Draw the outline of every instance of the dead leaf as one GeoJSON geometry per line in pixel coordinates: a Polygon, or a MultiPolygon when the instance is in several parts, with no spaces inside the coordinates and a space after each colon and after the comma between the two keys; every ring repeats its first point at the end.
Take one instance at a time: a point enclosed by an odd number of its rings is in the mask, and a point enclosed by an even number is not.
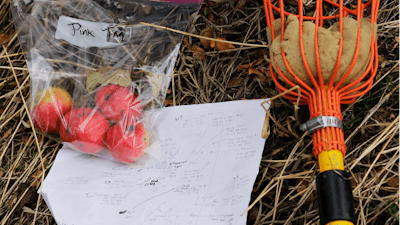
{"type": "Polygon", "coordinates": [[[184,37],[183,40],[184,45],[190,50],[193,48],[191,47],[193,46],[189,45],[188,38],[186,37],[184,37]]]}
{"type": "Polygon", "coordinates": [[[279,135],[281,137],[289,137],[289,135],[284,132],[280,130],[275,128],[274,130],[275,132],[274,133],[279,135]]]}
{"type": "Polygon", "coordinates": [[[273,80],[272,79],[271,77],[268,77],[263,73],[253,67],[250,67],[248,73],[249,75],[253,74],[257,74],[261,82],[266,83],[268,83],[273,80]]]}
{"type": "Polygon", "coordinates": [[[272,78],[271,77],[267,77],[265,74],[254,68],[250,68],[249,71],[249,75],[251,71],[253,73],[254,73],[258,75],[258,77],[262,83],[268,83],[272,81],[272,78]]]}
{"type": "Polygon", "coordinates": [[[237,6],[239,9],[243,9],[246,4],[247,0],[239,0],[237,6]]]}
{"type": "Polygon", "coordinates": [[[213,48],[215,47],[215,41],[211,41],[210,43],[210,47],[213,48]]]}
{"type": "MultiPolygon", "coordinates": [[[[211,41],[210,46],[212,48],[216,47],[217,50],[222,51],[224,50],[235,49],[235,46],[231,44],[222,42],[220,42],[214,43],[217,41],[211,41]]],[[[218,40],[222,40],[226,41],[227,39],[225,38],[217,37],[218,40]]],[[[225,54],[231,54],[231,52],[225,52],[225,54]]]]}
{"type": "Polygon", "coordinates": [[[378,60],[379,64],[382,64],[386,59],[382,56],[384,55],[378,55],[378,60]]]}
{"type": "Polygon", "coordinates": [[[229,82],[229,84],[231,87],[241,84],[241,82],[245,79],[242,77],[232,77],[229,82]]]}
{"type": "Polygon", "coordinates": [[[252,64],[242,64],[244,65],[239,65],[238,68],[239,71],[242,71],[249,68],[251,65],[252,64]]]}
{"type": "Polygon", "coordinates": [[[29,123],[23,120],[21,120],[21,122],[23,125],[22,129],[23,128],[30,128],[31,127],[29,123]]]}
{"type": "Polygon", "coordinates": [[[171,91],[173,90],[169,89],[167,90],[167,94],[169,94],[173,92],[171,91]]]}
{"type": "Polygon", "coordinates": [[[305,163],[304,162],[303,168],[311,168],[315,163],[314,159],[313,161],[309,161],[305,163]]]}
{"type": "Polygon", "coordinates": [[[249,67],[248,73],[249,75],[253,74],[257,74],[259,76],[263,76],[263,74],[259,71],[253,67],[251,67],[250,69],[249,67]]]}
{"type": "Polygon", "coordinates": [[[260,49],[258,53],[258,54],[259,57],[263,57],[264,55],[269,56],[269,51],[264,49],[260,49]]]}
{"type": "Polygon", "coordinates": [[[298,6],[298,0],[285,0],[285,3],[293,6],[298,6]]]}
{"type": "Polygon", "coordinates": [[[27,143],[29,139],[29,136],[27,136],[24,141],[24,144],[28,144],[27,143]]]}
{"type": "MultiPolygon", "coordinates": [[[[299,195],[303,197],[306,193],[308,191],[304,191],[309,188],[310,182],[310,180],[308,179],[303,179],[299,178],[296,182],[296,186],[301,182],[302,182],[298,188],[296,188],[296,192],[298,193],[302,193],[299,195]]],[[[306,200],[308,202],[314,201],[316,199],[316,195],[314,194],[310,194],[306,200]]],[[[311,191],[314,192],[316,191],[311,191]]]]}
{"type": "MultiPolygon", "coordinates": [[[[363,173],[358,173],[354,174],[354,176],[351,176],[350,182],[351,180],[351,185],[353,189],[358,186],[358,185],[362,180],[365,174],[363,173]]],[[[372,176],[368,175],[368,179],[372,176]]]]}
{"type": "MultiPolygon", "coordinates": [[[[30,185],[26,183],[21,183],[19,186],[19,192],[17,196],[16,195],[17,199],[20,199],[18,204],[19,205],[15,206],[15,212],[18,216],[21,213],[24,206],[30,207],[34,206],[34,203],[35,205],[39,194],[38,195],[36,187],[34,187],[34,184],[30,185]],[[26,193],[25,190],[28,189],[28,190],[26,193]],[[22,196],[23,193],[25,193],[26,194],[22,196]]],[[[37,179],[36,182],[34,183],[37,183],[37,179]]]]}
{"type": "Polygon", "coordinates": [[[205,0],[205,2],[204,0],[205,6],[210,7],[214,7],[220,4],[220,2],[218,1],[205,0]]]}
{"type": "Polygon", "coordinates": [[[4,172],[0,170],[0,176],[1,178],[4,174],[4,172]]]}
{"type": "Polygon", "coordinates": [[[2,113],[6,110],[3,108],[2,108],[0,109],[0,113],[2,113]]]}
{"type": "MultiPolygon", "coordinates": [[[[269,119],[270,117],[269,113],[267,112],[265,116],[265,117],[262,129],[261,136],[262,138],[266,140],[269,137],[270,133],[269,119]]],[[[271,159],[272,157],[276,151],[276,150],[272,152],[271,159]]]]}
{"type": "Polygon", "coordinates": [[[122,67],[114,71],[108,71],[104,73],[104,76],[102,80],[101,81],[101,85],[104,86],[108,85],[109,84],[117,84],[124,87],[130,87],[132,84],[132,80],[130,76],[131,74],[130,70],[131,69],[122,67]]]}
{"type": "Polygon", "coordinates": [[[12,128],[11,128],[5,132],[2,138],[2,139],[6,139],[12,132],[12,128]]]}
{"type": "Polygon", "coordinates": [[[264,83],[268,83],[272,81],[272,77],[270,76],[269,71],[263,68],[261,68],[259,69],[262,75],[259,75],[259,77],[260,81],[264,83]]]}
{"type": "Polygon", "coordinates": [[[205,58],[204,51],[205,53],[204,49],[201,49],[203,48],[197,46],[193,46],[192,49],[194,53],[193,55],[196,59],[200,60],[204,60],[205,58]]]}
{"type": "Polygon", "coordinates": [[[351,177],[351,181],[350,179],[351,183],[351,186],[353,189],[357,187],[357,183],[354,178],[355,177],[351,177]]]}
{"type": "Polygon", "coordinates": [[[246,98],[242,98],[239,100],[249,100],[246,98]]]}
{"type": "Polygon", "coordinates": [[[171,99],[165,99],[164,105],[167,106],[171,105],[172,107],[173,104],[173,100],[171,99]]]}
{"type": "Polygon", "coordinates": [[[238,68],[239,71],[242,71],[251,67],[261,64],[263,62],[263,58],[260,58],[248,64],[239,65],[238,68]]]}
{"type": "Polygon", "coordinates": [[[272,79],[270,75],[269,76],[269,72],[267,69],[263,68],[256,69],[255,66],[259,65],[263,62],[263,58],[260,58],[248,64],[239,65],[238,68],[239,71],[243,71],[247,69],[248,69],[248,73],[249,75],[253,74],[257,74],[261,82],[266,83],[268,83],[272,81],[272,79]]]}
{"type": "Polygon", "coordinates": [[[391,187],[399,187],[399,177],[394,177],[390,179],[389,179],[386,184],[391,187]]]}
{"type": "Polygon", "coordinates": [[[0,44],[3,44],[7,42],[11,39],[12,36],[8,34],[2,33],[0,35],[0,44]]]}
{"type": "Polygon", "coordinates": [[[99,85],[101,86],[105,86],[109,84],[116,84],[125,87],[130,87],[132,84],[132,80],[130,76],[131,74],[129,69],[127,68],[122,67],[118,69],[114,70],[112,66],[108,66],[103,68],[102,68],[95,72],[90,72],[87,76],[87,83],[86,88],[89,93],[90,93],[96,89],[99,85]]]}
{"type": "Polygon", "coordinates": [[[38,170],[38,171],[30,177],[35,178],[38,176],[42,173],[42,170],[38,170]]]}
{"type": "Polygon", "coordinates": [[[259,68],[259,71],[265,75],[267,77],[271,77],[270,73],[268,72],[270,71],[264,68],[259,68]]]}
{"type": "Polygon", "coordinates": [[[207,16],[209,21],[212,22],[214,20],[214,16],[212,12],[208,12],[208,15],[207,16]]]}
{"type": "Polygon", "coordinates": [[[310,182],[308,180],[304,180],[300,178],[299,179],[298,178],[296,182],[296,186],[301,182],[302,182],[300,186],[297,188],[296,189],[297,193],[300,193],[302,194],[299,195],[302,196],[307,192],[304,192],[302,193],[301,192],[306,189],[308,188],[310,182]]]}
{"type": "Polygon", "coordinates": [[[312,11],[311,11],[307,13],[306,12],[306,16],[308,16],[313,17],[315,12],[313,9],[312,11]]]}
{"type": "MultiPolygon", "coordinates": [[[[206,27],[205,29],[201,30],[200,35],[205,37],[214,38],[214,29],[210,27],[206,27]]],[[[201,39],[200,40],[205,49],[209,49],[214,47],[210,47],[211,42],[212,42],[211,40],[201,39]]]]}
{"type": "Polygon", "coordinates": [[[259,207],[254,206],[251,210],[249,214],[248,220],[249,222],[251,221],[255,221],[257,218],[259,209],[257,208],[259,207]]]}
{"type": "Polygon", "coordinates": [[[38,140],[40,146],[41,145],[44,139],[44,137],[42,134],[38,140]]]}
{"type": "MultiPolygon", "coordinates": [[[[393,187],[399,187],[399,178],[398,176],[387,180],[386,183],[388,186],[393,187]]],[[[387,177],[389,177],[388,171],[384,171],[379,177],[381,179],[383,179],[386,174],[388,174],[387,177]]],[[[376,169],[377,173],[380,173],[384,168],[385,167],[381,166],[376,169]]]]}
{"type": "Polygon", "coordinates": [[[264,59],[262,58],[257,59],[254,63],[254,66],[259,65],[262,63],[264,59]]]}

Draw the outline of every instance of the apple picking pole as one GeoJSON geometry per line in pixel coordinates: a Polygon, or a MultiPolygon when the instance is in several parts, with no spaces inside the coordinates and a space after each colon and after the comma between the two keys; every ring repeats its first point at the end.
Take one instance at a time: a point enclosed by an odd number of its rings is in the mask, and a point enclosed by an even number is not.
{"type": "MultiPolygon", "coordinates": [[[[284,11],[284,0],[263,0],[270,46],[270,69],[273,80],[280,94],[288,90],[282,82],[283,81],[291,87],[300,85],[301,97],[297,92],[291,91],[282,95],[293,103],[300,97],[300,104],[309,106],[310,112],[310,119],[299,127],[303,131],[307,131],[312,134],[313,142],[313,153],[319,164],[319,174],[316,179],[317,190],[320,219],[320,224],[341,225],[352,225],[357,223],[355,215],[354,203],[349,175],[345,170],[343,159],[346,153],[346,147],[344,139],[341,104],[349,104],[355,101],[357,97],[364,95],[371,88],[377,71],[378,65],[377,38],[375,34],[379,4],[379,0],[372,0],[363,4],[361,0],[357,0],[357,4],[355,10],[344,7],[343,0],[336,1],[326,0],[316,0],[314,16],[304,16],[303,1],[298,0],[298,15],[284,11]],[[327,32],[323,25],[328,19],[338,23],[338,49],[332,72],[327,79],[324,80],[322,68],[327,66],[322,61],[327,59],[321,57],[325,50],[320,51],[324,46],[318,41],[322,41],[319,30],[327,32]],[[291,68],[288,49],[284,50],[284,42],[289,40],[285,31],[290,16],[298,18],[298,36],[301,59],[301,63],[307,75],[300,78],[295,67],[291,68]],[[369,54],[366,64],[356,78],[349,82],[345,82],[356,65],[360,54],[362,30],[361,23],[365,23],[364,12],[369,11],[370,15],[366,23],[372,27],[372,31],[371,39],[366,48],[369,54]],[[344,21],[349,16],[355,18],[355,25],[358,30],[354,30],[353,35],[356,33],[355,49],[347,67],[342,65],[344,52],[349,49],[344,49],[344,21]],[[315,51],[311,54],[305,54],[310,49],[305,49],[305,42],[310,46],[310,41],[303,37],[311,32],[304,32],[304,21],[314,21],[315,30],[313,34],[315,51]],[[329,16],[324,15],[325,5],[339,12],[337,14],[329,16]],[[272,43],[281,40],[280,52],[273,52],[272,43]],[[312,72],[311,57],[315,56],[315,68],[312,72]],[[281,66],[278,65],[278,54],[282,59],[281,66]]],[[[291,44],[290,48],[297,48],[291,44]]],[[[308,28],[311,23],[307,22],[308,28]]]]}

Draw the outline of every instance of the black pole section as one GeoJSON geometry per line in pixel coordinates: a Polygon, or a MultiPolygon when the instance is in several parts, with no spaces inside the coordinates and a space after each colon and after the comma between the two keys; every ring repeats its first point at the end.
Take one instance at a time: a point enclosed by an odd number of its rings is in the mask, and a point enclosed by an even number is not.
{"type": "Polygon", "coordinates": [[[356,225],[356,222],[354,204],[350,179],[348,173],[344,171],[340,170],[330,170],[322,172],[318,175],[316,179],[319,210],[320,216],[320,224],[324,225],[330,222],[340,220],[349,221],[356,225]]]}

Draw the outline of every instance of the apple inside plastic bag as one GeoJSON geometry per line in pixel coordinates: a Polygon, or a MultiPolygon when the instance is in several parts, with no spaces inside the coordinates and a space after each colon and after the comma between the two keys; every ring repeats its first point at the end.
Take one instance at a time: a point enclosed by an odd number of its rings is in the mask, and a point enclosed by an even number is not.
{"type": "Polygon", "coordinates": [[[166,30],[143,25],[139,22],[149,23],[184,31],[192,14],[200,9],[200,4],[181,4],[177,5],[172,3],[136,0],[132,1],[123,0],[103,1],[99,0],[79,1],[32,1],[14,0],[12,10],[14,21],[19,31],[18,36],[29,69],[31,81],[31,91],[30,112],[37,131],[50,138],[62,142],[71,148],[87,154],[93,154],[123,163],[136,163],[144,158],[161,160],[160,147],[155,123],[158,109],[163,107],[167,91],[183,35],[166,30]]]}

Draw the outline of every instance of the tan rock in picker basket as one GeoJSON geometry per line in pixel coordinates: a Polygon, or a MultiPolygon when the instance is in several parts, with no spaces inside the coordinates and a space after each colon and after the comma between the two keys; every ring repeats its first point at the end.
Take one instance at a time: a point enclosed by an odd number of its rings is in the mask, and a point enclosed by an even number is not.
{"type": "MultiPolygon", "coordinates": [[[[297,84],[294,78],[289,72],[284,63],[281,50],[282,47],[289,65],[295,74],[309,86],[313,87],[312,82],[307,73],[301,56],[299,36],[299,18],[290,14],[285,22],[285,30],[283,43],[281,40],[281,19],[276,19],[273,23],[276,38],[272,41],[271,33],[270,29],[267,29],[268,41],[270,45],[270,49],[271,59],[275,60],[276,66],[273,62],[274,69],[277,70],[276,65],[288,79],[297,84]]],[[[324,84],[328,85],[336,65],[339,48],[339,43],[341,36],[339,30],[339,22],[335,22],[329,29],[323,27],[319,27],[318,34],[318,39],[321,70],[324,84]]],[[[355,53],[357,41],[358,21],[352,18],[348,17],[343,19],[343,49],[342,56],[338,73],[335,79],[335,85],[345,75],[353,59],[355,53]]],[[[371,53],[370,50],[372,34],[372,25],[369,18],[361,18],[361,37],[360,48],[356,63],[353,69],[345,81],[344,85],[351,83],[364,73],[369,62],[371,53]]],[[[309,68],[317,82],[319,82],[317,72],[314,41],[315,29],[315,23],[306,20],[303,24],[303,30],[304,50],[309,68]]],[[[376,36],[376,28],[373,35],[376,36]]]]}

